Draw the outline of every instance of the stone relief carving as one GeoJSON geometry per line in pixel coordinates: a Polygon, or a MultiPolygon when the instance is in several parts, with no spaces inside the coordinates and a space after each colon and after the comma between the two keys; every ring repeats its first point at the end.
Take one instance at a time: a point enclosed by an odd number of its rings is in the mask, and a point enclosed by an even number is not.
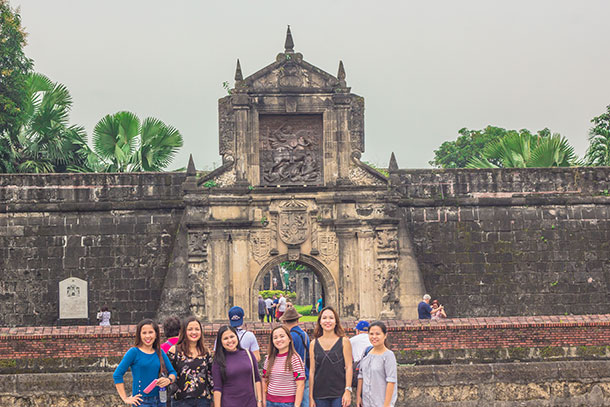
{"type": "Polygon", "coordinates": [[[372,218],[383,217],[385,214],[385,204],[356,204],[356,213],[360,216],[364,218],[372,218]]]}
{"type": "Polygon", "coordinates": [[[236,183],[236,172],[234,167],[229,170],[224,172],[214,179],[215,183],[216,181],[217,186],[221,187],[233,185],[236,183]]]}
{"type": "Polygon", "coordinates": [[[304,242],[308,236],[308,223],[307,204],[304,202],[293,199],[280,204],[278,229],[281,240],[288,245],[298,245],[304,242]]]}
{"type": "Polygon", "coordinates": [[[386,185],[384,182],[370,174],[365,170],[355,165],[351,165],[349,173],[349,178],[354,184],[359,185],[363,185],[367,186],[372,185],[386,185]]]}
{"type": "Polygon", "coordinates": [[[318,233],[318,245],[321,259],[327,264],[332,262],[337,259],[338,251],[338,243],[337,238],[335,233],[327,231],[318,233]]]}
{"type": "Polygon", "coordinates": [[[398,290],[399,286],[398,273],[398,258],[399,254],[398,235],[398,230],[394,227],[381,227],[376,230],[377,269],[377,274],[376,278],[380,281],[383,295],[382,300],[382,312],[385,318],[394,316],[397,305],[399,301],[398,290]]]}
{"type": "Polygon", "coordinates": [[[322,88],[332,86],[336,80],[334,81],[330,78],[326,78],[316,72],[310,70],[300,65],[297,57],[297,61],[293,61],[287,62],[281,66],[267,73],[263,76],[257,79],[252,83],[252,87],[256,89],[276,89],[280,87],[293,88],[322,88]]]}
{"type": "Polygon", "coordinates": [[[350,142],[352,150],[356,150],[360,152],[364,152],[364,98],[360,97],[354,97],[351,104],[349,124],[350,136],[350,142]]]}
{"type": "Polygon", "coordinates": [[[235,119],[229,97],[219,100],[219,133],[220,137],[219,144],[219,151],[221,155],[234,153],[235,135],[235,119]]]}
{"type": "Polygon", "coordinates": [[[279,69],[279,85],[287,87],[302,87],[306,81],[306,77],[301,67],[296,64],[292,63],[287,63],[279,69]]]}
{"type": "Polygon", "coordinates": [[[189,258],[198,257],[207,257],[207,233],[199,231],[190,231],[188,234],[188,250],[189,258]]]}
{"type": "Polygon", "coordinates": [[[398,233],[397,229],[378,229],[376,237],[377,245],[377,252],[378,258],[396,258],[398,255],[398,233]]]}
{"type": "Polygon", "coordinates": [[[271,232],[267,230],[262,230],[260,231],[254,231],[250,232],[250,237],[249,239],[251,248],[251,252],[255,261],[259,264],[261,264],[267,260],[270,256],[271,246],[271,232]]]}
{"type": "Polygon", "coordinates": [[[291,116],[273,116],[262,116],[260,120],[261,148],[261,173],[262,183],[268,185],[295,184],[305,184],[316,185],[321,183],[322,179],[321,141],[322,137],[321,117],[313,115],[305,117],[291,116]]]}

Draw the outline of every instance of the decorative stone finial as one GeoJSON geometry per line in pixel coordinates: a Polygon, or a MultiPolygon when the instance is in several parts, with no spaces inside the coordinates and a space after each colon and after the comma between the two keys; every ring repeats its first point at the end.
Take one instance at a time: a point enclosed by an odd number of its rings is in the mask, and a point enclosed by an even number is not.
{"type": "Polygon", "coordinates": [[[290,28],[290,25],[288,25],[286,36],[285,45],[285,53],[294,53],[294,44],[290,28]]]}
{"type": "Polygon", "coordinates": [[[186,171],[187,176],[195,176],[196,174],[196,169],[192,155],[191,153],[189,159],[189,160],[187,168],[187,173],[186,171]]]}
{"type": "Polygon", "coordinates": [[[396,171],[399,169],[398,166],[394,152],[392,152],[388,168],[389,171],[392,172],[396,171]]]}
{"type": "Polygon", "coordinates": [[[337,76],[339,80],[343,80],[344,81],[346,77],[346,75],[344,67],[342,60],[340,60],[339,63],[338,74],[337,76]]]}
{"type": "Polygon", "coordinates": [[[243,80],[243,76],[242,73],[239,59],[237,59],[236,69],[235,74],[235,78],[234,78],[237,83],[237,81],[241,81],[243,80]]]}

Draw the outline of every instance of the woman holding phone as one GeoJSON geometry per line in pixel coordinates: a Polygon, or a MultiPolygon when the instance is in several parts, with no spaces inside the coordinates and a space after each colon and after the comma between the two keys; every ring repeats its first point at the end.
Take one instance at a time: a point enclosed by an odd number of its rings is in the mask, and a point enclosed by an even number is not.
{"type": "Polygon", "coordinates": [[[121,399],[125,404],[146,407],[164,407],[166,402],[161,402],[159,396],[159,389],[164,389],[176,380],[176,373],[165,353],[161,351],[160,344],[159,327],[152,319],[144,319],[138,323],[136,331],[135,345],[127,351],[113,374],[114,383],[121,399]],[[133,382],[131,396],[126,395],[123,376],[131,368],[133,382]]]}

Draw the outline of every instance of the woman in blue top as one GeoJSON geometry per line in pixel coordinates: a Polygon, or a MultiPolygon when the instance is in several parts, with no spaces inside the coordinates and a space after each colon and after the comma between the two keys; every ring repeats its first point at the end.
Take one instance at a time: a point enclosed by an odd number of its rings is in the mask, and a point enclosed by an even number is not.
{"type": "Polygon", "coordinates": [[[137,326],[135,342],[135,346],[128,350],[113,374],[114,381],[118,393],[124,403],[130,405],[152,407],[162,407],[166,405],[159,400],[159,388],[163,388],[176,381],[176,373],[165,353],[160,350],[160,338],[158,325],[150,319],[144,319],[137,326]],[[128,369],[131,369],[133,382],[131,396],[126,395],[123,378],[128,369]],[[156,386],[147,394],[143,391],[157,378],[156,386]],[[162,377],[167,373],[167,377],[162,377]]]}

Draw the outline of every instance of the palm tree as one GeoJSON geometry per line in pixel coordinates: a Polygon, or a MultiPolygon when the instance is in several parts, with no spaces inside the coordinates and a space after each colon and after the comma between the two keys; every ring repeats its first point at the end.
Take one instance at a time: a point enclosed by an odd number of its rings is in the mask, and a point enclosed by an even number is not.
{"type": "Polygon", "coordinates": [[[29,73],[26,80],[27,99],[18,128],[3,138],[0,145],[8,151],[8,159],[3,160],[0,170],[8,172],[62,172],[78,170],[86,163],[86,153],[82,148],[86,143],[86,133],[82,127],[69,125],[69,115],[72,105],[72,99],[67,89],[64,85],[52,82],[49,78],[39,73],[29,73]]]}
{"type": "Polygon", "coordinates": [[[586,165],[597,166],[610,166],[610,105],[607,106],[607,111],[601,115],[592,119],[591,121],[594,125],[589,132],[589,140],[590,144],[585,156],[585,161],[586,165]]]}
{"type": "Polygon", "coordinates": [[[502,167],[509,168],[542,167],[565,167],[579,165],[573,148],[565,138],[556,133],[551,135],[547,128],[535,135],[526,130],[522,130],[518,133],[509,134],[502,139],[492,142],[485,147],[480,158],[473,158],[467,164],[466,168],[498,168],[502,167]],[[500,163],[499,166],[489,161],[493,159],[500,163]]]}
{"type": "Polygon", "coordinates": [[[130,112],[122,111],[102,118],[96,125],[93,132],[93,149],[90,153],[90,165],[96,170],[111,172],[146,171],[160,171],[170,164],[174,156],[183,143],[182,135],[176,129],[155,118],[147,118],[141,123],[138,117],[130,112]]]}

